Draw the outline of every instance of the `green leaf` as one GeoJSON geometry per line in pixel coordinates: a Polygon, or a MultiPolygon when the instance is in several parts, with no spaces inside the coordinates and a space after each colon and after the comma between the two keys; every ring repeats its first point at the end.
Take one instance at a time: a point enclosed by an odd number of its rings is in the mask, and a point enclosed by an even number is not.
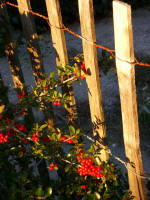
{"type": "Polygon", "coordinates": [[[63,72],[64,72],[64,68],[61,66],[57,66],[57,69],[63,72]]]}
{"type": "Polygon", "coordinates": [[[62,98],[62,94],[60,93],[57,95],[61,98],[62,98]]]}
{"type": "Polygon", "coordinates": [[[68,172],[70,168],[70,165],[67,165],[65,168],[65,172],[68,172]]]}
{"type": "Polygon", "coordinates": [[[71,80],[67,82],[67,86],[68,85],[72,84],[73,81],[71,80]]]}
{"type": "Polygon", "coordinates": [[[94,193],[97,199],[100,199],[101,197],[99,193],[97,192],[94,193]]]}
{"type": "Polygon", "coordinates": [[[45,197],[48,197],[52,195],[52,187],[48,187],[46,191],[46,193],[45,197]]]}
{"type": "Polygon", "coordinates": [[[39,129],[39,131],[42,131],[46,126],[47,128],[47,124],[43,124],[39,129]]]}
{"type": "Polygon", "coordinates": [[[72,67],[68,65],[65,66],[65,67],[70,70],[73,71],[73,67],[72,67]]]}
{"type": "Polygon", "coordinates": [[[76,134],[79,134],[80,133],[80,129],[77,129],[76,132],[76,134]]]}
{"type": "Polygon", "coordinates": [[[5,105],[0,105],[0,114],[2,114],[5,109],[5,105]]]}
{"type": "Polygon", "coordinates": [[[96,145],[94,144],[92,144],[88,150],[88,152],[94,153],[96,149],[96,145]]]}
{"type": "Polygon", "coordinates": [[[58,92],[55,90],[53,94],[54,94],[55,98],[56,97],[58,96],[58,92]]]}
{"type": "Polygon", "coordinates": [[[63,104],[63,105],[66,110],[68,107],[66,103],[63,104]]]}
{"type": "Polygon", "coordinates": [[[74,136],[75,132],[76,132],[74,127],[73,126],[69,126],[69,130],[72,136],[73,134],[74,136]]]}
{"type": "Polygon", "coordinates": [[[45,87],[47,82],[46,78],[42,83],[42,86],[45,87]]]}
{"type": "Polygon", "coordinates": [[[58,141],[61,137],[61,134],[57,134],[56,137],[58,141]]]}
{"type": "Polygon", "coordinates": [[[38,187],[35,192],[35,195],[40,196],[41,196],[43,191],[42,192],[42,187],[38,187]]]}
{"type": "Polygon", "coordinates": [[[51,78],[53,78],[55,76],[56,72],[51,72],[49,76],[51,78]]]}
{"type": "Polygon", "coordinates": [[[39,127],[38,123],[35,123],[35,128],[38,129],[39,127]]]}

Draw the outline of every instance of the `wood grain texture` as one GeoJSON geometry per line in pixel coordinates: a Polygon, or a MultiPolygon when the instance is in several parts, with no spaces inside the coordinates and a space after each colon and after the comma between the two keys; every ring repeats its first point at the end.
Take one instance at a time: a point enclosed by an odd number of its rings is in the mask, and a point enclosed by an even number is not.
{"type": "MultiPolygon", "coordinates": [[[[100,158],[105,161],[109,160],[108,159],[107,146],[105,143],[106,133],[106,129],[104,117],[104,113],[102,103],[102,98],[100,86],[99,71],[98,65],[97,50],[95,46],[91,43],[88,42],[82,39],[84,57],[86,69],[88,73],[86,80],[88,88],[89,105],[90,105],[91,118],[93,126],[93,132],[94,136],[97,136],[97,144],[98,144],[104,149],[101,151],[101,155],[100,158]]],[[[78,0],[80,19],[81,28],[82,36],[88,40],[92,42],[96,42],[96,37],[94,24],[93,5],[93,0],[78,0]]]]}
{"type": "Polygon", "coordinates": [[[33,74],[37,85],[40,85],[42,81],[44,78],[44,72],[42,58],[38,42],[38,37],[36,32],[35,27],[32,16],[29,12],[29,11],[31,8],[30,4],[30,0],[17,0],[19,8],[18,6],[18,8],[21,18],[22,25],[25,38],[27,42],[27,49],[29,52],[31,60],[33,70],[33,74]]]}
{"type": "Polygon", "coordinates": [[[115,39],[116,61],[117,73],[118,77],[120,94],[121,108],[122,112],[123,132],[126,156],[129,160],[128,169],[129,167],[128,174],[130,189],[137,200],[147,200],[145,184],[144,180],[134,174],[135,173],[142,175],[144,175],[140,147],[139,129],[138,122],[138,115],[136,97],[135,74],[134,64],[130,64],[134,62],[134,56],[133,35],[132,31],[131,12],[131,7],[124,3],[117,1],[113,1],[113,13],[114,27],[115,39]],[[133,163],[133,167],[131,164],[129,163],[133,163]]]}
{"type": "MultiPolygon", "coordinates": [[[[68,57],[67,53],[66,42],[65,38],[64,31],[59,29],[60,28],[62,28],[62,20],[61,11],[60,7],[59,0],[46,0],[46,5],[48,14],[49,22],[52,26],[50,26],[51,30],[51,34],[53,43],[53,46],[55,50],[56,58],[56,64],[57,66],[61,66],[63,64],[68,64],[68,57]],[[56,28],[57,27],[59,28],[56,28]]],[[[75,124],[76,118],[77,120],[76,103],[75,101],[73,89],[71,84],[69,85],[64,85],[62,88],[63,93],[67,93],[70,97],[70,103],[67,109],[68,113],[69,113],[68,118],[68,123],[71,124],[75,124]]],[[[62,81],[69,78],[68,76],[64,77],[61,77],[62,81]]]]}

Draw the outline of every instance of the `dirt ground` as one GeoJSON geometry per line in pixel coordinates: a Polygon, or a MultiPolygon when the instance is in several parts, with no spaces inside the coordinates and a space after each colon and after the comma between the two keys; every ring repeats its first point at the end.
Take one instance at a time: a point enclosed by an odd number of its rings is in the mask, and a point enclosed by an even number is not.
{"type": "MultiPolygon", "coordinates": [[[[123,161],[125,157],[123,140],[122,125],[119,94],[117,78],[116,72],[115,70],[108,72],[110,73],[106,76],[101,69],[101,65],[100,64],[101,81],[101,85],[103,100],[108,139],[107,140],[109,147],[114,155],[119,156],[123,161]]],[[[150,19],[150,9],[139,9],[132,12],[133,20],[133,29],[134,39],[135,55],[139,56],[144,59],[150,63],[150,25],[149,27],[150,19]]],[[[78,85],[74,86],[74,90],[79,112],[80,122],[82,128],[91,132],[90,115],[88,109],[88,98],[87,87],[85,81],[83,81],[82,86],[78,85]]],[[[96,21],[96,31],[97,43],[104,45],[110,48],[114,49],[113,18],[106,18],[102,20],[96,21]]],[[[56,70],[55,63],[55,57],[49,33],[45,33],[40,41],[40,46],[42,53],[44,66],[46,73],[49,73],[56,70]]],[[[144,125],[140,122],[140,129],[141,147],[144,170],[150,175],[150,122],[146,122],[144,125]]],[[[18,49],[19,55],[20,60],[25,79],[27,85],[34,85],[34,81],[31,69],[31,65],[28,54],[26,48],[26,44],[23,38],[23,44],[20,45],[18,49]]],[[[5,57],[1,57],[0,60],[0,72],[2,75],[5,84],[10,86],[9,94],[9,98],[11,102],[16,102],[17,98],[13,90],[12,91],[13,84],[10,73],[8,63],[5,57]]],[[[68,33],[65,33],[66,37],[67,46],[69,57],[73,56],[82,51],[81,39],[76,38],[68,33]]],[[[136,67],[136,75],[137,91],[144,91],[144,86],[148,87],[150,74],[150,69],[146,69],[146,73],[137,66],[136,67]]],[[[75,24],[70,26],[72,30],[80,34],[80,28],[79,24],[75,24]]],[[[117,162],[121,168],[124,173],[126,173],[125,167],[117,162]]],[[[38,114],[36,119],[41,120],[42,116],[38,114]]],[[[98,50],[99,60],[101,54],[101,50],[98,50]]],[[[20,34],[17,30],[15,33],[15,37],[20,34]]],[[[146,94],[150,96],[150,92],[146,94]]],[[[149,188],[150,191],[150,185],[149,188]]]]}

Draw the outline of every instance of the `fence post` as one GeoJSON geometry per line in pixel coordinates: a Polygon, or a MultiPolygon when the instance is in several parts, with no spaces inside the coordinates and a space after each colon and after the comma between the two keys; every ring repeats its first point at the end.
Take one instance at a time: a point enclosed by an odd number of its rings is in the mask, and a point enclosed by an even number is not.
{"type": "Polygon", "coordinates": [[[82,41],[84,57],[86,69],[89,75],[88,75],[86,79],[88,88],[89,103],[90,107],[92,124],[93,124],[93,134],[98,137],[97,145],[98,144],[103,148],[101,151],[101,157],[100,155],[101,160],[106,161],[108,160],[108,157],[107,146],[104,141],[106,137],[106,128],[104,118],[104,113],[102,103],[102,98],[100,86],[99,72],[97,54],[97,50],[93,43],[97,42],[96,41],[96,37],[94,25],[93,4],[93,0],[78,0],[79,8],[80,20],[82,36],[91,42],[89,42],[83,39],[82,41]]]}
{"type": "Polygon", "coordinates": [[[20,63],[18,57],[16,49],[15,44],[12,33],[12,28],[10,24],[9,17],[7,11],[6,5],[1,5],[0,10],[0,17],[2,17],[0,22],[2,26],[3,30],[3,36],[2,36],[4,40],[5,50],[5,51],[8,61],[11,73],[12,73],[12,78],[16,89],[17,88],[18,88],[22,90],[24,87],[24,82],[25,82],[23,77],[23,73],[22,72],[20,63]]]}
{"type": "Polygon", "coordinates": [[[133,34],[132,32],[131,11],[131,7],[127,4],[117,1],[113,1],[113,13],[114,27],[115,39],[116,61],[117,73],[118,77],[120,93],[121,108],[122,112],[123,130],[124,141],[125,147],[126,155],[129,161],[128,166],[127,164],[128,170],[128,174],[130,189],[135,197],[136,200],[145,200],[147,199],[144,179],[134,173],[136,173],[144,176],[140,147],[139,129],[138,124],[138,117],[136,97],[135,77],[134,60],[133,34]]]}
{"type": "MultiPolygon", "coordinates": [[[[38,36],[36,32],[32,16],[29,12],[31,10],[30,1],[31,0],[17,0],[18,4],[18,8],[21,18],[24,35],[26,39],[27,43],[27,48],[29,52],[32,64],[34,79],[35,77],[36,85],[38,86],[40,85],[44,78],[44,70],[43,65],[42,58],[39,45],[38,44],[38,36]]],[[[49,104],[43,111],[48,124],[48,127],[52,129],[52,130],[56,130],[54,128],[55,123],[54,120],[54,116],[53,109],[51,104],[49,104]]]]}
{"type": "MultiPolygon", "coordinates": [[[[54,25],[55,26],[50,26],[51,30],[51,34],[54,48],[56,53],[56,64],[57,66],[61,66],[64,62],[64,64],[68,64],[68,58],[66,44],[64,32],[64,31],[60,29],[58,29],[63,27],[62,24],[62,20],[61,11],[60,7],[59,0],[46,0],[46,4],[48,15],[49,20],[50,24],[54,25]],[[56,28],[57,27],[59,28],[56,28]]],[[[73,88],[71,84],[69,86],[65,85],[62,88],[63,93],[67,93],[69,95],[70,99],[70,104],[68,108],[67,109],[69,113],[68,119],[68,123],[70,124],[74,124],[76,120],[77,116],[76,108],[76,104],[74,96],[73,88]]],[[[68,76],[66,77],[62,77],[62,80],[69,78],[68,76]]]]}
{"type": "MultiPolygon", "coordinates": [[[[22,71],[20,62],[18,56],[16,46],[14,41],[13,34],[12,35],[13,30],[10,23],[8,14],[6,5],[2,5],[0,8],[0,15],[2,18],[2,26],[4,30],[3,36],[5,48],[5,53],[7,57],[11,73],[15,88],[26,91],[27,93],[25,86],[25,82],[22,71]]],[[[29,115],[25,115],[25,121],[29,124],[30,124],[34,121],[33,114],[31,109],[28,109],[29,113],[29,115]],[[29,116],[30,114],[30,118],[29,116]]],[[[5,102],[8,103],[9,101],[8,97],[3,97],[5,98],[5,102]]]]}
{"type": "Polygon", "coordinates": [[[41,53],[40,50],[38,43],[38,37],[35,28],[32,16],[29,12],[30,9],[31,11],[30,0],[17,0],[18,4],[18,8],[20,15],[21,18],[24,35],[26,39],[27,43],[27,49],[29,52],[32,64],[33,72],[35,79],[37,85],[40,85],[41,81],[43,80],[44,72],[43,66],[41,53]]]}

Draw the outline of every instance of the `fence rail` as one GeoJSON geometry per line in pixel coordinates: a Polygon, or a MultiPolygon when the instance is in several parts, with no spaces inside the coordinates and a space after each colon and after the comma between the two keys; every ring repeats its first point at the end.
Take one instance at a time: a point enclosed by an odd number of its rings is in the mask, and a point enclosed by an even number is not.
{"type": "MultiPolygon", "coordinates": [[[[123,132],[126,155],[130,162],[125,162],[115,156],[114,157],[127,167],[128,173],[130,189],[137,200],[147,200],[144,178],[150,180],[150,178],[144,173],[141,155],[140,144],[136,96],[135,76],[134,67],[136,65],[150,67],[150,64],[139,62],[134,56],[133,37],[132,33],[131,12],[131,8],[129,5],[116,0],[113,1],[113,13],[115,45],[115,50],[113,50],[96,43],[96,38],[94,25],[93,6],[93,0],[78,0],[80,20],[82,35],[77,34],[65,26],[62,21],[61,12],[59,2],[59,0],[46,0],[46,4],[48,15],[47,17],[33,11],[30,5],[30,0],[17,0],[18,6],[7,1],[3,1],[0,5],[1,9],[0,12],[6,11],[6,5],[18,8],[21,16],[23,25],[30,28],[27,32],[24,30],[28,44],[28,49],[31,55],[31,60],[35,61],[37,59],[37,65],[35,68],[35,62],[32,62],[33,69],[36,80],[39,80],[40,76],[43,72],[41,59],[37,40],[37,36],[33,23],[32,15],[35,15],[46,20],[51,29],[52,38],[56,52],[56,64],[60,65],[63,63],[68,64],[68,59],[64,31],[66,31],[78,38],[82,39],[84,58],[85,60],[86,70],[90,71],[89,75],[86,79],[89,91],[89,100],[92,123],[97,125],[97,129],[93,128],[93,134],[98,135],[100,139],[106,138],[106,131],[103,108],[102,101],[102,96],[100,86],[97,55],[97,48],[103,49],[111,54],[116,59],[116,63],[120,94],[122,114],[123,124],[123,132]],[[31,41],[36,40],[36,43],[31,41]],[[36,73],[37,71],[41,73],[36,73]]],[[[74,113],[76,109],[74,96],[72,88],[69,88],[71,103],[69,110],[74,120],[76,117],[74,113]]],[[[103,149],[101,159],[107,161],[110,153],[113,156],[107,146],[98,141],[97,144],[100,144],[103,149]]],[[[18,78],[22,84],[24,81],[19,75],[18,78]]],[[[11,59],[8,55],[8,60],[11,59]]]]}

